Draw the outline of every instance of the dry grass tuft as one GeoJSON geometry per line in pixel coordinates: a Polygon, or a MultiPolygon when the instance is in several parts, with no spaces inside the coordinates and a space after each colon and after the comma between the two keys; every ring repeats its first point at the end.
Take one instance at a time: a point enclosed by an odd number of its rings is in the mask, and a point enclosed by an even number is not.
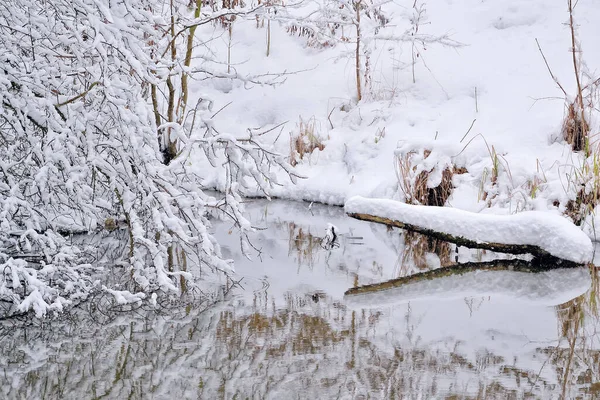
{"type": "Polygon", "coordinates": [[[590,128],[579,108],[578,103],[572,102],[566,106],[566,113],[562,127],[562,135],[565,141],[571,145],[573,151],[585,151],[587,156],[589,156],[589,151],[588,136],[590,128]]]}
{"type": "Polygon", "coordinates": [[[565,214],[572,219],[575,225],[580,226],[588,213],[588,211],[591,212],[586,205],[589,202],[588,197],[585,193],[584,189],[581,189],[574,200],[569,200],[566,205],[565,214]]]}
{"type": "Polygon", "coordinates": [[[570,200],[566,205],[566,209],[565,213],[571,218],[576,225],[581,225],[587,215],[593,214],[596,205],[600,204],[600,152],[594,151],[590,158],[584,164],[581,169],[576,171],[574,179],[579,183],[580,187],[574,200],[570,200]]]}
{"type": "Polygon", "coordinates": [[[298,127],[298,134],[295,136],[291,133],[290,144],[290,165],[295,166],[298,164],[299,160],[303,159],[305,155],[310,155],[316,149],[323,151],[325,147],[320,137],[316,132],[316,119],[313,117],[306,121],[301,118],[298,127]]]}
{"type": "Polygon", "coordinates": [[[478,196],[478,201],[487,201],[489,207],[491,207],[492,200],[497,196],[497,189],[498,177],[500,172],[500,168],[501,164],[500,159],[493,145],[490,147],[486,140],[486,144],[488,151],[492,163],[491,170],[491,174],[486,168],[483,173],[478,196]],[[488,176],[490,179],[491,187],[487,187],[486,183],[488,176]],[[493,189],[491,195],[490,194],[489,189],[493,189]]]}
{"type": "MultiPolygon", "coordinates": [[[[397,174],[400,188],[404,194],[406,203],[433,206],[443,206],[452,193],[453,188],[452,179],[457,168],[455,166],[445,167],[441,174],[441,182],[436,186],[430,188],[430,178],[435,168],[428,170],[423,170],[417,173],[417,166],[412,157],[418,153],[415,151],[411,151],[404,155],[397,156],[397,174]]],[[[425,149],[423,152],[423,160],[428,158],[432,150],[425,149]]]]}
{"type": "Polygon", "coordinates": [[[437,187],[431,188],[427,188],[426,192],[427,194],[427,199],[426,204],[433,206],[443,206],[451,194],[453,189],[452,178],[454,174],[452,169],[448,168],[443,170],[441,183],[437,187]]]}

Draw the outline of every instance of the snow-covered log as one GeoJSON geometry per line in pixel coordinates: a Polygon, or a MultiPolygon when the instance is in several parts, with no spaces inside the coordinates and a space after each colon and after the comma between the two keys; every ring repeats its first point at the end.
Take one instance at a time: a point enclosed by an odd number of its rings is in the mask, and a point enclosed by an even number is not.
{"type": "Polygon", "coordinates": [[[530,254],[542,258],[554,258],[582,265],[592,260],[593,246],[588,236],[564,217],[545,212],[530,211],[512,215],[495,215],[474,213],[446,207],[438,207],[410,205],[391,200],[381,199],[369,199],[357,196],[348,200],[345,205],[345,211],[351,217],[414,231],[463,246],[513,254],[530,254]]]}

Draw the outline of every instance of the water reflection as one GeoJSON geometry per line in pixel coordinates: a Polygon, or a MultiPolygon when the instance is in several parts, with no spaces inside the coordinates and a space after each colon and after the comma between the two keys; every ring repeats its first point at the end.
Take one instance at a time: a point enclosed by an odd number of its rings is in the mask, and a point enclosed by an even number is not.
{"type": "Polygon", "coordinates": [[[544,305],[554,305],[563,303],[588,291],[591,285],[590,272],[585,268],[572,268],[545,270],[531,265],[520,260],[498,260],[490,262],[465,263],[450,267],[431,270],[369,285],[351,288],[346,293],[346,301],[359,307],[370,306],[378,307],[384,304],[397,304],[420,300],[434,300],[453,298],[474,298],[488,296],[544,305]]]}
{"type": "MultiPolygon", "coordinates": [[[[0,377],[0,398],[81,399],[85,398],[132,399],[286,399],[290,398],[395,399],[421,399],[592,398],[600,393],[600,344],[598,340],[598,270],[558,270],[536,275],[507,271],[491,280],[480,272],[452,283],[437,281],[365,304],[344,298],[344,292],[355,285],[379,282],[452,263],[457,249],[406,236],[400,231],[346,218],[341,209],[280,202],[271,203],[257,202],[248,207],[255,224],[270,229],[257,231],[253,242],[263,253],[252,262],[243,259],[226,225],[216,227],[216,233],[225,244],[225,251],[236,260],[242,288],[208,298],[189,296],[154,309],[147,305],[122,313],[105,298],[96,298],[97,308],[88,303],[55,321],[3,320],[0,331],[2,373],[0,377]],[[336,225],[343,236],[338,249],[325,250],[319,244],[328,223],[336,225]],[[343,237],[362,237],[360,244],[343,237]],[[422,248],[410,247],[420,240],[422,248]]],[[[482,259],[482,254],[459,249],[461,261],[482,259]]]]}
{"type": "Polygon", "coordinates": [[[457,255],[456,250],[456,245],[446,242],[411,231],[405,231],[402,235],[404,239],[404,250],[399,258],[400,276],[404,276],[413,273],[411,267],[418,271],[428,270],[434,268],[451,266],[455,264],[457,255]]]}
{"type": "Polygon", "coordinates": [[[293,222],[289,222],[284,224],[287,228],[289,233],[289,245],[288,256],[296,261],[298,267],[305,265],[312,268],[321,253],[323,238],[314,234],[308,229],[302,226],[298,226],[293,222]]]}

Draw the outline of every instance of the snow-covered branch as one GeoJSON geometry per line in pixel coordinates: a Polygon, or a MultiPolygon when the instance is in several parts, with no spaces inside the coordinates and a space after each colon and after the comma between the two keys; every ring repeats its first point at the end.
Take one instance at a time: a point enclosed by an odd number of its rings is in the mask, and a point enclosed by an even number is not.
{"type": "MultiPolygon", "coordinates": [[[[72,244],[59,232],[95,230],[109,221],[118,221],[129,230],[129,243],[124,255],[132,280],[128,287],[133,292],[177,292],[192,289],[201,272],[232,270],[231,262],[222,257],[217,243],[209,232],[208,212],[217,208],[232,218],[244,233],[251,229],[242,213],[238,190],[250,179],[267,192],[270,185],[278,184],[273,170],[282,166],[293,178],[291,167],[257,138],[219,134],[205,102],[189,112],[192,118],[184,118],[188,54],[182,58],[173,46],[183,44],[191,26],[209,22],[228,12],[211,12],[191,21],[160,14],[161,2],[142,0],[113,3],[108,7],[94,0],[17,0],[0,6],[0,247],[0,300],[12,303],[17,311],[34,310],[38,316],[62,308],[100,288],[95,283],[97,274],[108,273],[91,267],[82,249],[72,244]],[[225,160],[229,183],[225,202],[219,202],[201,191],[201,177],[188,169],[185,161],[201,154],[213,160],[225,160]],[[164,138],[173,151],[171,159],[164,159],[164,138]],[[35,263],[26,260],[25,254],[35,254],[35,263]]],[[[114,294],[117,300],[142,299],[140,295],[125,295],[123,289],[108,288],[104,291],[114,294]]],[[[175,5],[186,12],[187,3],[175,1],[175,5]]]]}
{"type": "Polygon", "coordinates": [[[400,42],[409,42],[407,43],[417,42],[421,44],[439,44],[444,46],[457,48],[465,45],[451,38],[449,34],[440,35],[418,34],[412,34],[408,32],[400,35],[384,34],[378,34],[373,37],[373,39],[389,41],[400,42]]]}

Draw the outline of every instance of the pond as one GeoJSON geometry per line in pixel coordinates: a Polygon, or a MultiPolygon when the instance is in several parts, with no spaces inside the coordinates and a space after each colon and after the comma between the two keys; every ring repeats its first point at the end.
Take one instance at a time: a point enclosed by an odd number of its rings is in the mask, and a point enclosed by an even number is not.
{"type": "Polygon", "coordinates": [[[394,289],[344,296],[347,289],[429,271],[458,262],[486,262],[499,255],[465,249],[380,225],[349,219],[341,208],[292,202],[255,200],[246,206],[253,223],[260,228],[251,241],[261,252],[249,260],[242,256],[237,238],[228,223],[218,223],[213,227],[226,255],[236,260],[237,283],[223,280],[220,293],[194,301],[141,307],[128,311],[111,309],[106,298],[88,303],[53,321],[5,320],[0,326],[1,359],[0,398],[17,399],[420,399],[593,398],[600,395],[600,356],[597,272],[595,268],[557,269],[538,273],[504,270],[475,271],[429,279],[417,279],[394,289]],[[328,224],[334,224],[338,235],[335,246],[326,246],[323,240],[328,224]]]}

